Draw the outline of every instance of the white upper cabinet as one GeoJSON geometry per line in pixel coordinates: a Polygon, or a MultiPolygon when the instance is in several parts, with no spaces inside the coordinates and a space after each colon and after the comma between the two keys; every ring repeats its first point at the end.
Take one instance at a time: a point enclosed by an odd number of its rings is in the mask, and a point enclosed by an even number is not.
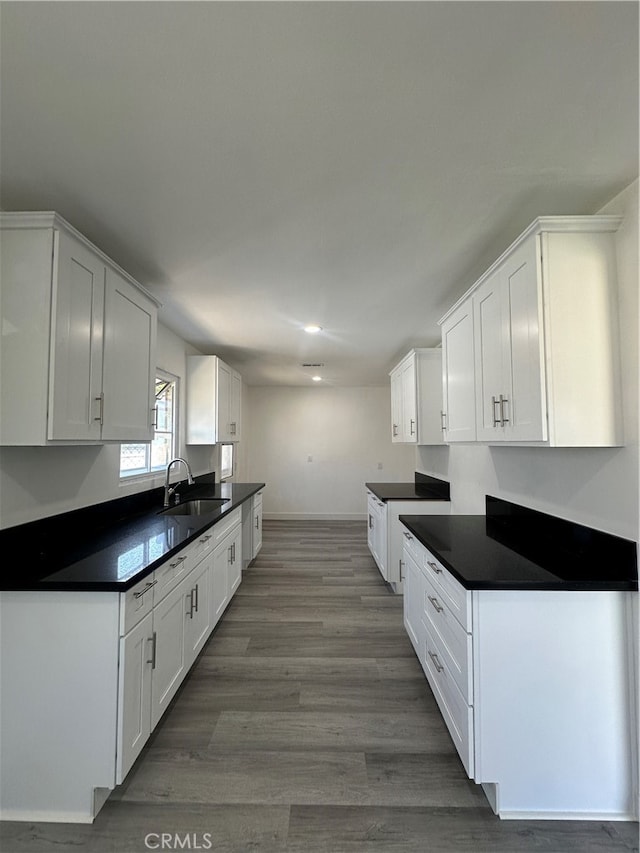
{"type": "Polygon", "coordinates": [[[0,348],[0,444],[5,445],[45,445],[51,443],[98,443],[110,441],[150,441],[153,436],[153,399],[156,358],[157,303],[123,271],[56,214],[1,214],[1,309],[3,332],[0,348]]]}
{"type": "Polygon", "coordinates": [[[621,221],[618,217],[590,216],[582,217],[547,217],[536,220],[441,321],[444,353],[443,382],[446,440],[520,443],[547,446],[616,446],[623,443],[622,431],[616,290],[615,233],[621,221]],[[475,436],[470,427],[474,409],[475,436]]]}
{"type": "Polygon", "coordinates": [[[241,408],[242,380],[240,374],[216,356],[188,356],[187,364],[187,444],[203,445],[224,442],[239,442],[241,433],[241,408]]]}
{"type": "Polygon", "coordinates": [[[476,441],[476,420],[474,391],[475,383],[474,338],[472,305],[469,298],[448,315],[442,324],[442,384],[443,406],[441,415],[444,439],[447,443],[476,441]]]}
{"type": "Polygon", "coordinates": [[[422,445],[443,444],[440,414],[442,403],[441,364],[442,353],[440,349],[419,348],[411,350],[390,373],[391,387],[392,441],[396,443],[410,443],[422,445]]]}

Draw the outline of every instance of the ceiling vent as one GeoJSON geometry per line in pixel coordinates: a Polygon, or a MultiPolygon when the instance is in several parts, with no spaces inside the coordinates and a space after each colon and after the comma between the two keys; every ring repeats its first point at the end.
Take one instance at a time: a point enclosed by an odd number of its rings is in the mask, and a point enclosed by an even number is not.
{"type": "Polygon", "coordinates": [[[308,362],[310,363],[302,363],[301,366],[305,368],[314,368],[325,367],[324,363],[312,363],[308,362]]]}

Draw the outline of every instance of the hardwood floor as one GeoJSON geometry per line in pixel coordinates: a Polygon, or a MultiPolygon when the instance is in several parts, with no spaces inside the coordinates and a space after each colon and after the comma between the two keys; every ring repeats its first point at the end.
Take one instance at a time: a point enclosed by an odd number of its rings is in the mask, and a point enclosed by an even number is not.
{"type": "Polygon", "coordinates": [[[0,827],[0,849],[5,853],[79,850],[95,853],[180,849],[298,853],[452,853],[541,853],[609,853],[638,850],[638,824],[617,822],[501,821],[493,814],[480,788],[467,779],[402,625],[402,598],[389,593],[368,552],[364,522],[264,522],[262,552],[247,572],[233,602],[123,785],[115,791],[91,826],[5,823],[0,827]]]}

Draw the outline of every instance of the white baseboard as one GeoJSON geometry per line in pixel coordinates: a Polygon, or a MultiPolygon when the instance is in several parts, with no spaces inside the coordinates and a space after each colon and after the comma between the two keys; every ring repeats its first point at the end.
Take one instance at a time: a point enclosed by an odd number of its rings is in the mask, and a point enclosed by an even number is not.
{"type": "Polygon", "coordinates": [[[263,520],[290,520],[311,521],[315,520],[322,521],[357,521],[366,522],[368,516],[362,513],[354,514],[309,513],[275,513],[271,512],[263,514],[263,520]]]}

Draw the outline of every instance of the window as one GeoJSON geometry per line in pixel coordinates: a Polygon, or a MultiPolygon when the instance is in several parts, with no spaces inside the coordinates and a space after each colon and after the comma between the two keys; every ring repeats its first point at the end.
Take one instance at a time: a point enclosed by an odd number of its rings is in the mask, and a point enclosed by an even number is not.
{"type": "Polygon", "coordinates": [[[221,444],[220,449],[220,480],[228,478],[233,475],[233,452],[234,444],[221,444]]]}
{"type": "Polygon", "coordinates": [[[168,374],[158,372],[155,385],[155,403],[156,419],[153,442],[149,443],[122,444],[120,458],[120,478],[144,475],[164,470],[175,454],[177,397],[177,378],[168,374]]]}

